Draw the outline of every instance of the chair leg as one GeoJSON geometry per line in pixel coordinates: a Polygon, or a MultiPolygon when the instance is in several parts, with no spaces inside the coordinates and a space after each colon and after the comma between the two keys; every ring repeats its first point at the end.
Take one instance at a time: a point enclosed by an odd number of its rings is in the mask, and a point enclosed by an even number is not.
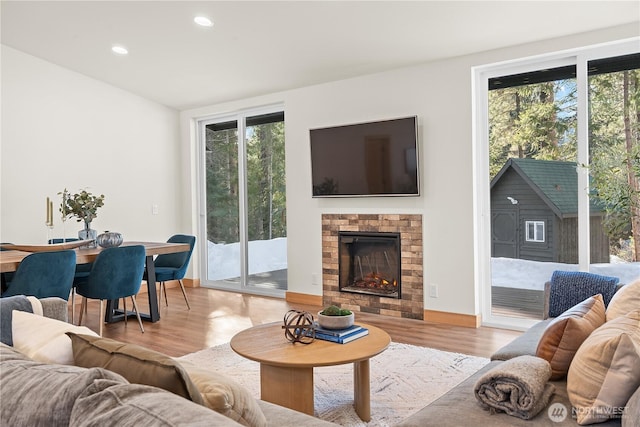
{"type": "Polygon", "coordinates": [[[156,292],[158,296],[158,308],[160,308],[160,304],[162,301],[162,282],[157,282],[155,283],[159,286],[158,287],[156,292]]]}
{"type": "Polygon", "coordinates": [[[71,299],[72,307],[71,324],[74,324],[75,320],[75,297],[76,293],[75,291],[75,287],[72,287],[71,292],[71,299]]]}
{"type": "Polygon", "coordinates": [[[190,306],[185,290],[182,280],[180,279],[179,281],[180,287],[182,291],[185,301],[189,310],[190,310],[190,306]]]}
{"type": "Polygon", "coordinates": [[[122,298],[123,306],[124,320],[125,326],[126,328],[128,315],[127,311],[126,302],[126,298],[122,298]]]}
{"type": "Polygon", "coordinates": [[[86,303],[86,298],[84,297],[82,297],[81,306],[79,317],[79,321],[78,325],[82,325],[83,315],[87,301],[86,303]]]}
{"type": "Polygon", "coordinates": [[[103,330],[104,318],[105,314],[104,300],[100,300],[99,320],[99,335],[101,338],[103,334],[103,330]]]}
{"type": "Polygon", "coordinates": [[[168,306],[168,300],[167,295],[165,282],[160,282],[160,291],[164,293],[165,305],[168,306]]]}
{"type": "Polygon", "coordinates": [[[131,297],[138,322],[141,330],[143,334],[144,333],[144,329],[143,326],[139,313],[138,307],[136,301],[136,299],[134,295],[131,296],[131,297]]]}

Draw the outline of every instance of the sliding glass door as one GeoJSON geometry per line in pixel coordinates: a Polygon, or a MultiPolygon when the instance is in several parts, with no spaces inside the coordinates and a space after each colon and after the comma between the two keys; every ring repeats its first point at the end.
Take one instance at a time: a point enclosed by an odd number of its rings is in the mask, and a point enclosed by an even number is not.
{"type": "Polygon", "coordinates": [[[206,210],[201,219],[202,234],[206,234],[205,261],[203,286],[270,295],[281,296],[287,288],[286,219],[284,144],[284,114],[280,108],[246,112],[199,121],[203,171],[201,201],[206,210]]]}
{"type": "Polygon", "coordinates": [[[544,283],[555,269],[578,268],[578,206],[576,116],[577,109],[575,67],[570,65],[493,78],[489,80],[488,108],[489,112],[489,165],[491,232],[491,312],[495,315],[540,319],[542,315],[544,283]]]}
{"type": "Polygon", "coordinates": [[[476,112],[476,187],[481,195],[476,202],[478,239],[476,248],[479,258],[477,277],[481,284],[483,317],[487,324],[526,326],[543,317],[544,285],[554,270],[581,270],[618,277],[623,284],[640,277],[640,102],[640,55],[630,42],[572,54],[550,55],[546,58],[476,70],[477,95],[476,112]]]}

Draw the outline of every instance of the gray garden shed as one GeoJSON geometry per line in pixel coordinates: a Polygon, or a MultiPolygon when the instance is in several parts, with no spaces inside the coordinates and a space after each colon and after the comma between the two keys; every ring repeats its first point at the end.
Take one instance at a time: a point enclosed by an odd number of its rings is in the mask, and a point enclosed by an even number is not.
{"type": "MultiPolygon", "coordinates": [[[[502,257],[551,262],[578,264],[578,191],[576,163],[570,162],[512,158],[508,160],[491,182],[491,209],[492,257],[502,257]]],[[[602,224],[604,212],[596,200],[592,199],[590,209],[591,263],[609,263],[609,241],[602,224]]]]}

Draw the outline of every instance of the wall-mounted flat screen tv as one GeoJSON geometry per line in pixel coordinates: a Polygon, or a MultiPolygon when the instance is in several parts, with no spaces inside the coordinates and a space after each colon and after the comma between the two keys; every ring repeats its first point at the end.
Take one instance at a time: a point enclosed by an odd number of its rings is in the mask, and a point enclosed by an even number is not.
{"type": "Polygon", "coordinates": [[[417,116],[403,118],[315,129],[310,129],[312,185],[312,197],[400,196],[419,196],[419,188],[417,116]]]}

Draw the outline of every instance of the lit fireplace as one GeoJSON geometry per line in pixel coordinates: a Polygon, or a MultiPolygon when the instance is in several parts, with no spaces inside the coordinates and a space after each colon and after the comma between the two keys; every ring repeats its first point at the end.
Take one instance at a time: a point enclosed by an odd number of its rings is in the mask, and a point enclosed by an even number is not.
{"type": "Polygon", "coordinates": [[[339,291],[344,292],[361,293],[393,298],[401,298],[400,239],[400,233],[394,233],[374,232],[370,233],[356,232],[339,232],[339,291]]]}

